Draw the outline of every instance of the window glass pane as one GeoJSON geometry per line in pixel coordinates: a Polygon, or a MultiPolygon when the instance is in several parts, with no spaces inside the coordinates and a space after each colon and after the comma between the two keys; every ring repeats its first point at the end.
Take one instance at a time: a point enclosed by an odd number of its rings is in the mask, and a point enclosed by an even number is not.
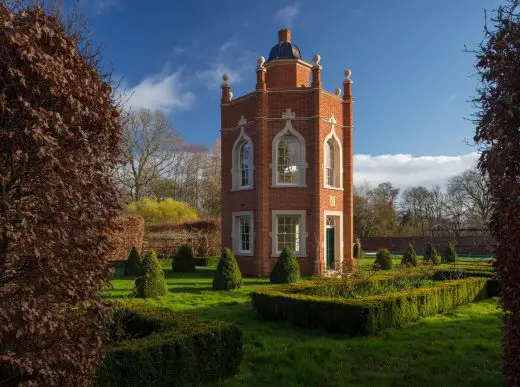
{"type": "Polygon", "coordinates": [[[326,156],[325,154],[326,160],[326,184],[330,186],[335,186],[335,157],[334,144],[332,139],[328,139],[326,150],[326,156]]]}
{"type": "Polygon", "coordinates": [[[252,236],[251,229],[251,216],[240,216],[237,218],[239,237],[239,251],[244,252],[251,252],[251,240],[252,236]]]}
{"type": "Polygon", "coordinates": [[[301,217],[298,215],[277,215],[277,244],[278,252],[286,248],[294,252],[300,252],[300,225],[301,217]]]}
{"type": "Polygon", "coordinates": [[[277,161],[278,183],[291,184],[295,184],[299,183],[300,165],[300,144],[297,138],[291,135],[289,135],[281,138],[278,144],[277,151],[277,161]]]}
{"type": "Polygon", "coordinates": [[[251,158],[251,149],[249,143],[243,142],[239,149],[239,165],[238,167],[240,187],[250,186],[250,180],[251,158]]]}

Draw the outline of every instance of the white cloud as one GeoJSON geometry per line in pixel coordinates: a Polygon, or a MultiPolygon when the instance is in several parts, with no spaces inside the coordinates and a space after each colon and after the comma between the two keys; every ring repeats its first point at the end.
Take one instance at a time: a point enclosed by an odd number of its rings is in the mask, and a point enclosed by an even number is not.
{"type": "Polygon", "coordinates": [[[191,107],[195,101],[195,97],[194,93],[186,89],[186,84],[183,79],[183,73],[181,68],[175,72],[168,74],[163,74],[151,76],[144,79],[138,84],[128,89],[124,94],[123,100],[127,99],[125,106],[130,109],[136,109],[143,108],[153,110],[163,110],[167,112],[177,109],[186,109],[191,107]]]}
{"type": "Polygon", "coordinates": [[[172,55],[175,56],[181,55],[185,50],[183,50],[185,49],[181,46],[178,45],[174,47],[172,51],[172,55]]]}
{"type": "Polygon", "coordinates": [[[222,76],[225,72],[229,75],[231,84],[239,83],[243,78],[246,71],[249,70],[253,71],[255,67],[255,57],[254,53],[248,50],[242,50],[236,39],[231,39],[222,44],[218,50],[216,57],[212,60],[209,67],[195,73],[196,77],[209,88],[214,88],[219,87],[222,82],[222,76]]]}
{"type": "Polygon", "coordinates": [[[281,23],[283,27],[292,27],[294,21],[300,12],[300,4],[297,2],[286,6],[282,8],[275,13],[274,18],[277,22],[281,23]]]}
{"type": "Polygon", "coordinates": [[[372,185],[376,185],[383,182],[389,181],[395,186],[402,189],[412,186],[422,185],[428,188],[438,184],[442,187],[445,186],[447,178],[460,173],[467,169],[474,167],[478,158],[478,153],[475,152],[459,156],[414,156],[410,154],[390,154],[375,156],[363,154],[354,155],[354,180],[355,184],[362,184],[365,180],[372,185]]]}
{"type": "Polygon", "coordinates": [[[449,103],[453,102],[456,98],[456,95],[454,94],[453,94],[449,96],[447,100],[448,104],[449,103]]]}

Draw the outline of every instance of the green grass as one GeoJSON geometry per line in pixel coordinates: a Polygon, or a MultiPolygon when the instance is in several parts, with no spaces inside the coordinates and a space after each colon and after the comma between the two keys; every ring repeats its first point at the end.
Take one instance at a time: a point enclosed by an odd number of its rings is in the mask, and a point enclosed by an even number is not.
{"type": "MultiPolygon", "coordinates": [[[[493,270],[489,260],[476,258],[458,258],[455,264],[442,264],[437,267],[440,269],[451,269],[455,267],[459,269],[472,270],[493,270]]],[[[364,272],[371,271],[373,267],[375,260],[375,256],[365,256],[359,260],[359,265],[360,269],[364,272]]],[[[398,269],[402,259],[402,255],[392,255],[393,269],[398,269]]],[[[418,256],[419,263],[423,262],[422,261],[422,256],[418,256]]]]}
{"type": "MultiPolygon", "coordinates": [[[[245,356],[238,375],[223,382],[223,386],[424,386],[496,386],[505,385],[500,369],[500,313],[493,300],[487,300],[461,307],[449,314],[427,318],[399,329],[388,329],[375,336],[354,338],[326,333],[322,331],[298,329],[288,323],[271,322],[258,319],[251,306],[249,293],[268,284],[267,279],[244,278],[245,286],[241,290],[229,292],[210,290],[214,267],[198,267],[195,273],[173,273],[169,267],[164,270],[169,291],[167,296],[143,302],[193,313],[202,318],[225,320],[234,323],[243,330],[245,356]]],[[[111,290],[107,291],[107,297],[113,299],[128,297],[133,287],[133,279],[123,279],[119,269],[111,290]]]]}

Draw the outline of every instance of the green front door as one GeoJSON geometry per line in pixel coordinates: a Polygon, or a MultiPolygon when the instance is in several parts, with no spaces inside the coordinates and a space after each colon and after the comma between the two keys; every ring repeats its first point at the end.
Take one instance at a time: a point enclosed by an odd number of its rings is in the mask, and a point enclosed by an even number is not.
{"type": "Polygon", "coordinates": [[[327,227],[326,230],[326,269],[329,270],[333,270],[334,268],[335,246],[335,237],[334,228],[332,227],[327,227]]]}

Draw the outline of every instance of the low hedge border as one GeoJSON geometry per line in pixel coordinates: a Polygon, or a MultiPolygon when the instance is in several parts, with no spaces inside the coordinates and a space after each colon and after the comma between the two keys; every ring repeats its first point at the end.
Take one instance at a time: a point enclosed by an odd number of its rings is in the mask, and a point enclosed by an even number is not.
{"type": "Polygon", "coordinates": [[[272,320],[288,320],[300,327],[307,328],[319,328],[331,332],[338,332],[350,335],[369,335],[390,327],[397,327],[424,317],[446,312],[460,306],[488,296],[487,291],[488,280],[484,278],[467,278],[451,281],[446,281],[437,285],[388,294],[383,296],[370,296],[355,300],[348,300],[337,298],[329,298],[306,295],[299,292],[297,286],[279,286],[256,291],[251,294],[253,306],[262,317],[272,320]]]}
{"type": "Polygon", "coordinates": [[[220,256],[208,256],[204,257],[195,257],[195,265],[199,267],[211,266],[215,266],[219,263],[220,256]]]}
{"type": "Polygon", "coordinates": [[[194,386],[223,379],[234,375],[237,371],[243,355],[243,340],[241,330],[235,326],[221,321],[209,321],[201,320],[191,315],[179,313],[166,308],[158,308],[133,301],[123,302],[116,319],[124,324],[126,331],[131,333],[132,337],[111,344],[107,347],[106,356],[98,371],[94,385],[99,387],[132,386],[194,386]]]}

